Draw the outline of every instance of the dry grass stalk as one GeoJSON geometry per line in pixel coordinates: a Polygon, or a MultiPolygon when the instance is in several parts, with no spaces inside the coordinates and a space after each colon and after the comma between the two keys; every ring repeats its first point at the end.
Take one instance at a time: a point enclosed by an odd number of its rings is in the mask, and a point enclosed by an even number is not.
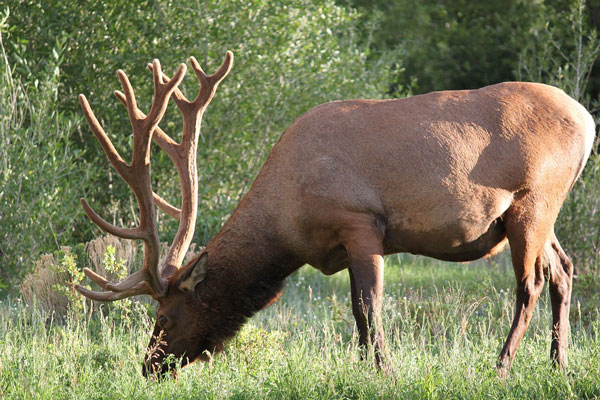
{"type": "Polygon", "coordinates": [[[118,260],[125,260],[125,264],[127,268],[127,273],[131,272],[136,263],[136,259],[140,245],[130,240],[123,240],[115,236],[109,235],[105,235],[92,240],[85,244],[85,248],[90,264],[88,267],[100,275],[106,276],[110,279],[117,279],[105,270],[102,264],[108,246],[112,246],[115,250],[115,258],[118,260]]]}
{"type": "Polygon", "coordinates": [[[54,313],[58,317],[64,317],[67,312],[69,304],[68,299],[65,295],[54,289],[55,285],[64,283],[68,280],[67,273],[58,272],[56,267],[58,263],[52,254],[43,254],[36,263],[36,267],[33,273],[27,275],[21,285],[20,292],[25,302],[30,305],[35,305],[44,312],[49,313],[54,313]]]}
{"type": "MultiPolygon", "coordinates": [[[[25,302],[31,305],[35,304],[42,311],[49,314],[54,313],[55,317],[62,318],[66,315],[69,308],[69,298],[55,289],[57,285],[69,284],[69,275],[65,272],[61,272],[58,261],[53,254],[43,254],[37,262],[35,270],[26,276],[20,288],[20,292],[25,302]]],[[[117,280],[112,274],[104,269],[103,262],[108,245],[114,247],[116,260],[125,260],[125,265],[129,274],[135,270],[135,265],[140,262],[137,257],[142,253],[140,244],[110,235],[106,235],[92,240],[85,245],[85,250],[90,264],[86,266],[99,274],[117,280]]],[[[205,248],[193,245],[192,243],[184,259],[184,265],[205,248]]],[[[161,259],[166,256],[169,246],[165,243],[161,243],[161,259]]],[[[62,247],[61,249],[66,255],[71,252],[71,247],[62,247]]],[[[84,267],[78,266],[80,270],[84,267]]]]}

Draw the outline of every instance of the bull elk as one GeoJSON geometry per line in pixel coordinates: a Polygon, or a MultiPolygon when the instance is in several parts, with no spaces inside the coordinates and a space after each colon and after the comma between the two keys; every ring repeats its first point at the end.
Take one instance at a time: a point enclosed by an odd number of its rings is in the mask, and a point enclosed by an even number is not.
{"type": "Polygon", "coordinates": [[[143,267],[119,283],[112,283],[88,269],[84,273],[104,290],[96,292],[77,285],[77,290],[92,300],[111,301],[145,293],[158,300],[157,322],[148,348],[156,351],[143,362],[143,374],[164,374],[178,366],[165,360],[167,354],[182,358],[182,365],[207,357],[206,352],[219,351],[253,313],[271,303],[279,295],[285,278],[306,263],[329,275],[347,268],[350,276],[352,304],[361,346],[372,344],[380,366],[386,360],[381,318],[384,278],[384,254],[406,252],[452,261],[469,261],[497,253],[509,242],[516,281],[516,302],[514,319],[497,364],[500,373],[507,373],[548,275],[553,317],[550,357],[560,366],[566,365],[573,266],[552,230],[562,204],[587,161],[595,134],[594,120],[583,107],[557,88],[535,83],[503,83],[476,90],[436,92],[404,99],[337,101],[317,106],[297,119],[274,146],[253,185],[225,225],[194,260],[181,268],[182,260],[194,233],[198,199],[196,155],[202,115],[233,64],[233,54],[229,52],[215,74],[207,76],[193,57],[189,61],[200,83],[199,95],[190,102],[178,88],[187,70],[183,63],[169,80],[156,59],[153,63],[154,97],[148,116],[138,109],[133,90],[124,71],[117,71],[124,92],[114,92],[127,108],[133,131],[133,158],[127,165],[107,137],[82,94],[79,99],[88,122],[114,168],[132,188],[139,203],[140,222],[137,228],[119,228],[103,220],[81,199],[86,213],[100,228],[121,238],[140,239],[145,243],[143,267]],[[181,208],[173,207],[152,190],[150,171],[150,147],[153,140],[166,152],[176,166],[182,190],[181,208]],[[181,222],[164,262],[159,262],[159,242],[155,219],[155,205],[181,222]],[[183,134],[179,144],[158,127],[171,98],[183,115],[183,134]]]}

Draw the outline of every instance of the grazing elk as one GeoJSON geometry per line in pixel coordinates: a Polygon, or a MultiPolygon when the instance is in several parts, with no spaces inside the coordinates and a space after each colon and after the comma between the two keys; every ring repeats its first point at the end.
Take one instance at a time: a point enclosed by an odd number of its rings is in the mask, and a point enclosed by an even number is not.
{"type": "Polygon", "coordinates": [[[86,268],[86,275],[105,291],[97,292],[78,286],[80,293],[93,300],[110,301],[147,293],[159,301],[157,320],[149,347],[156,351],[144,361],[143,374],[165,373],[177,365],[163,362],[168,354],[183,358],[183,364],[207,357],[205,351],[219,351],[253,313],[271,303],[280,293],[283,280],[306,262],[328,275],[348,268],[351,282],[352,306],[362,345],[373,344],[378,362],[385,360],[381,316],[385,254],[407,252],[453,261],[470,261],[498,252],[509,242],[517,287],[514,320],[498,361],[499,372],[508,373],[519,343],[529,323],[547,273],[553,313],[551,356],[559,366],[566,364],[573,265],[554,235],[553,227],[562,204],[586,162],[595,136],[594,121],[585,109],[559,89],[536,83],[502,83],[477,90],[437,92],[398,100],[355,100],[331,102],[314,108],[293,122],[272,150],[253,185],[226,224],[198,257],[182,268],[182,261],[193,235],[197,211],[196,152],[202,115],[232,65],[233,55],[229,51],[217,73],[207,76],[193,57],[189,60],[201,86],[195,101],[188,101],[177,88],[187,69],[183,63],[169,80],[156,59],[151,66],[155,90],[153,103],[147,117],[137,107],[133,90],[124,72],[117,72],[125,93],[114,93],[126,106],[133,129],[133,159],[129,165],[119,155],[97,121],[84,95],[79,96],[87,121],[115,169],[133,189],[139,203],[140,225],[126,230],[106,222],[81,199],[87,215],[103,230],[124,238],[144,240],[144,267],[119,283],[112,283],[86,268]],[[152,191],[150,175],[150,148],[152,139],[170,156],[178,171],[182,193],[181,209],[172,206],[152,191]],[[155,205],[181,222],[165,260],[159,263],[159,242],[155,219],[155,205]],[[183,115],[182,141],[178,144],[160,129],[159,124],[171,97],[183,115]]]}

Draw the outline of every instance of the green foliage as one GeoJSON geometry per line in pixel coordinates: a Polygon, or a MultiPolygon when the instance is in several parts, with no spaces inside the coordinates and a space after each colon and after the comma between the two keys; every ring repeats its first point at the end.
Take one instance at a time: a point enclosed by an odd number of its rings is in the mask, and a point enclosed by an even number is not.
{"type": "Polygon", "coordinates": [[[61,278],[60,282],[55,283],[52,287],[53,291],[59,295],[65,298],[68,305],[68,311],[71,318],[78,319],[83,317],[85,310],[85,300],[74,288],[74,284],[79,284],[84,277],[82,269],[77,266],[76,257],[68,247],[63,247],[60,252],[56,255],[59,259],[58,264],[51,264],[51,269],[61,278]]]}
{"type": "Polygon", "coordinates": [[[398,47],[402,50],[404,70],[399,71],[398,80],[403,83],[413,82],[412,89],[416,94],[439,90],[476,88],[503,81],[513,80],[522,45],[529,40],[529,32],[545,2],[531,0],[515,1],[493,0],[481,1],[455,0],[417,0],[387,1],[347,0],[352,5],[381,15],[381,21],[373,35],[374,47],[382,53],[398,47]]]}
{"type": "MultiPolygon", "coordinates": [[[[337,0],[342,4],[349,4],[368,14],[378,15],[380,19],[377,28],[373,33],[373,47],[379,52],[386,52],[392,49],[401,49],[404,69],[398,70],[397,82],[403,83],[412,82],[412,90],[418,94],[438,90],[476,88],[495,83],[523,78],[529,80],[550,83],[530,64],[531,70],[525,72],[520,62],[523,53],[534,52],[531,56],[542,58],[547,55],[546,61],[558,68],[565,58],[559,53],[564,49],[568,52],[573,45],[573,29],[582,27],[579,20],[584,19],[585,35],[600,28],[600,0],[548,0],[544,1],[530,0],[509,1],[493,0],[482,2],[447,0],[401,0],[397,1],[337,0]],[[549,26],[555,33],[550,36],[546,33],[549,26]]],[[[584,79],[589,81],[589,93],[596,98],[600,93],[600,71],[595,71],[584,79]]],[[[582,52],[580,56],[585,57],[591,53],[582,52]]]]}
{"type": "Polygon", "coordinates": [[[104,270],[116,276],[118,282],[122,280],[128,275],[126,264],[126,259],[116,259],[116,250],[114,246],[108,244],[102,263],[104,270]]]}
{"type": "MultiPolygon", "coordinates": [[[[112,170],[84,121],[67,116],[80,113],[76,100],[77,93],[85,93],[98,117],[125,159],[130,159],[130,127],[126,112],[110,93],[119,86],[114,71],[122,67],[132,80],[141,109],[149,107],[152,91],[152,78],[145,65],[154,58],[160,58],[165,71],[171,73],[192,54],[198,58],[206,71],[215,71],[228,49],[235,53],[235,65],[231,74],[221,85],[214,101],[204,118],[198,162],[201,179],[199,216],[195,240],[204,243],[212,237],[249,187],[274,142],[293,120],[311,107],[330,100],[357,97],[380,97],[386,92],[391,68],[385,59],[367,61],[369,45],[360,38],[358,13],[335,5],[332,0],[276,2],[260,1],[226,1],[134,2],[126,1],[90,2],[84,7],[75,2],[11,0],[6,3],[11,12],[4,29],[7,45],[4,60],[3,109],[12,107],[9,99],[18,97],[22,106],[15,106],[2,116],[6,121],[3,150],[11,168],[3,167],[3,207],[2,226],[15,226],[15,233],[1,243],[5,261],[0,264],[0,275],[4,281],[27,270],[31,258],[60,244],[89,241],[92,237],[93,224],[82,218],[77,198],[87,197],[99,213],[119,224],[130,225],[137,219],[136,203],[129,189],[112,170]],[[18,214],[25,208],[40,216],[34,228],[18,214]],[[37,175],[52,176],[55,190],[48,190],[48,185],[37,175]],[[39,184],[23,186],[15,173],[39,184]],[[37,158],[51,160],[49,165],[30,161],[37,158]],[[29,204],[24,201],[23,191],[31,191],[29,204]]],[[[173,204],[179,204],[179,189],[175,170],[167,156],[156,147],[153,151],[153,182],[156,190],[173,204]]],[[[161,127],[178,140],[182,123],[177,110],[169,110],[161,127]]],[[[175,222],[161,216],[159,222],[163,241],[169,241],[175,230],[175,222]]],[[[184,90],[191,98],[197,91],[198,83],[192,73],[184,83],[184,90]]]]}
{"type": "Polygon", "coordinates": [[[519,80],[542,82],[560,87],[572,97],[590,109],[593,103],[589,93],[587,88],[594,64],[600,52],[600,42],[597,32],[589,26],[586,13],[586,4],[584,0],[579,0],[572,2],[567,10],[557,11],[548,7],[541,8],[539,16],[531,30],[531,37],[522,50],[520,56],[519,69],[516,74],[519,80]]]}
{"type": "MultiPolygon", "coordinates": [[[[125,259],[118,259],[116,256],[116,250],[114,246],[108,245],[102,261],[102,266],[105,271],[115,278],[115,281],[121,281],[128,276],[129,272],[127,268],[125,259]]],[[[134,310],[135,304],[138,302],[131,298],[126,298],[111,304],[108,315],[110,319],[120,321],[131,321],[130,318],[134,310]]]]}
{"type": "Polygon", "coordinates": [[[475,266],[438,262],[419,257],[406,256],[401,258],[402,268],[386,259],[386,296],[384,302],[384,322],[393,371],[383,375],[360,357],[350,302],[349,278],[346,272],[327,277],[312,268],[302,269],[288,279],[288,286],[278,302],[255,316],[221,354],[214,355],[209,363],[197,363],[182,370],[177,381],[170,379],[159,381],[144,379],[139,371],[152,330],[151,322],[141,314],[133,324],[100,315],[92,320],[69,320],[64,324],[47,324],[44,316],[18,303],[0,302],[0,341],[3,351],[0,361],[0,396],[13,399],[62,398],[111,399],[115,398],[158,399],[291,399],[396,399],[442,398],[447,399],[576,399],[595,398],[600,395],[600,308],[596,298],[600,288],[597,280],[589,279],[575,289],[574,298],[581,303],[582,318],[575,310],[571,314],[572,330],[568,368],[564,373],[553,369],[549,360],[551,305],[545,290],[527,332],[521,343],[509,378],[501,379],[496,376],[495,361],[510,326],[514,304],[514,279],[510,265],[486,261],[475,266]]]}
{"type": "MultiPolygon", "coordinates": [[[[196,236],[204,243],[214,234],[248,188],[275,140],[296,117],[311,107],[330,100],[357,97],[381,97],[388,85],[389,67],[384,63],[367,64],[368,44],[360,41],[357,14],[335,5],[331,0],[277,2],[235,0],[237,1],[134,2],[125,1],[95,2],[82,7],[78,4],[61,1],[36,2],[30,1],[12,1],[12,37],[16,43],[11,54],[15,57],[27,52],[42,56],[49,52],[55,37],[64,38],[65,46],[62,81],[64,90],[58,101],[60,109],[77,110],[76,93],[86,93],[95,111],[119,149],[127,148],[130,135],[129,123],[124,109],[112,96],[112,90],[119,87],[113,71],[121,67],[128,73],[143,109],[150,104],[152,79],[145,65],[158,56],[166,71],[171,72],[191,55],[196,55],[206,71],[215,71],[228,49],[235,53],[235,65],[231,74],[222,84],[203,122],[203,134],[198,160],[201,182],[200,194],[201,204],[196,236]]],[[[108,182],[113,191],[81,184],[83,191],[93,197],[96,208],[119,221],[135,208],[129,190],[110,172],[108,182]]],[[[158,191],[177,205],[179,193],[174,169],[166,156],[157,151],[153,155],[153,180],[158,191]]],[[[85,155],[92,164],[109,168],[99,146],[95,144],[87,126],[82,126],[83,147],[93,149],[85,155]]],[[[162,124],[162,128],[177,139],[181,130],[181,119],[176,110],[170,110],[162,124]]],[[[187,93],[195,95],[198,83],[191,74],[184,84],[187,93]]],[[[174,223],[165,219],[166,233],[174,233],[174,223]]],[[[127,159],[129,149],[121,152],[127,159]]],[[[35,73],[33,64],[26,67],[35,73]]]]}
{"type": "Polygon", "coordinates": [[[6,13],[0,25],[0,44],[2,55],[0,62],[0,219],[2,230],[0,234],[0,294],[11,284],[20,281],[25,273],[33,269],[33,262],[42,253],[58,249],[60,244],[76,242],[78,234],[73,228],[74,222],[82,216],[77,200],[81,185],[86,185],[94,167],[81,169],[82,150],[73,147],[73,134],[79,121],[56,108],[60,87],[60,67],[64,48],[59,44],[35,79],[23,81],[8,60],[2,42],[6,29],[6,13]]]}

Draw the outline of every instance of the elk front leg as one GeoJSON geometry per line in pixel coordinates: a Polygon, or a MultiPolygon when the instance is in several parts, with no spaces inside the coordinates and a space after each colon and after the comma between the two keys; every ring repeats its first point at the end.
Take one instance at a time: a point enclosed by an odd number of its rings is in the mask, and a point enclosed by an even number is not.
{"type": "Polygon", "coordinates": [[[351,263],[349,269],[351,283],[352,307],[359,333],[359,343],[365,350],[369,345],[373,345],[377,365],[381,368],[385,368],[386,353],[383,332],[381,312],[382,308],[384,265],[380,240],[374,247],[368,245],[363,241],[347,247],[351,263]]]}

